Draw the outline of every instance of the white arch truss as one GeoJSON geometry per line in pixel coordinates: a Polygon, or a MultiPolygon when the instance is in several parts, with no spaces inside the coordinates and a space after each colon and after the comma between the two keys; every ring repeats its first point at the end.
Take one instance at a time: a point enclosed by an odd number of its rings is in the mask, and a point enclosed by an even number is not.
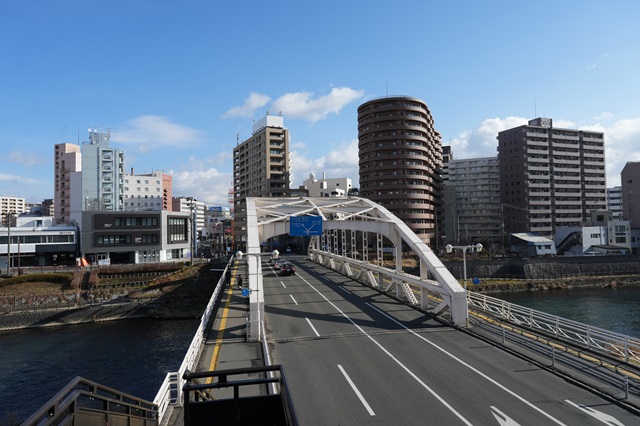
{"type": "MultiPolygon", "coordinates": [[[[395,292],[396,296],[437,315],[449,310],[453,324],[465,326],[467,318],[467,298],[463,288],[428,246],[404,223],[384,207],[367,199],[356,197],[301,197],[297,198],[247,198],[247,250],[249,266],[249,279],[255,276],[256,289],[261,290],[262,280],[259,271],[260,244],[277,235],[289,234],[291,216],[318,216],[322,218],[323,232],[321,236],[312,237],[308,253],[311,259],[362,282],[376,287],[386,292],[395,292]],[[402,267],[402,247],[414,253],[419,262],[419,275],[404,273],[402,267]],[[395,252],[395,270],[382,265],[383,254],[389,251],[395,252]],[[376,240],[376,259],[369,262],[369,238],[372,234],[376,240]],[[384,247],[382,235],[393,244],[392,248],[384,247]]],[[[257,290],[256,299],[259,309],[263,307],[262,292],[257,290]]],[[[262,318],[261,312],[256,312],[255,318],[262,318]]]]}

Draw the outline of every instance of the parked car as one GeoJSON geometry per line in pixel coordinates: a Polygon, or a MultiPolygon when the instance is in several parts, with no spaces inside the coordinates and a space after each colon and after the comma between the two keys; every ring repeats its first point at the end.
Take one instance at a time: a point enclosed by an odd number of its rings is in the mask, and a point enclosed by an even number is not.
{"type": "Polygon", "coordinates": [[[280,275],[283,276],[294,275],[295,273],[295,268],[292,264],[288,263],[283,263],[280,267],[280,275]]]}

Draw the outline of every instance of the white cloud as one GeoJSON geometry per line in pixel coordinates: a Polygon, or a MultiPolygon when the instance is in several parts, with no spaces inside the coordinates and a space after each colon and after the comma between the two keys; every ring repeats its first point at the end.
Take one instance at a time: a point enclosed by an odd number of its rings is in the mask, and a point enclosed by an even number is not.
{"type": "Polygon", "coordinates": [[[172,122],[165,117],[154,115],[145,115],[135,118],[124,123],[121,128],[111,131],[111,141],[123,144],[136,144],[136,147],[142,152],[147,152],[155,148],[171,146],[176,147],[183,147],[197,144],[203,140],[202,132],[196,129],[191,128],[172,122]]]}
{"type": "Polygon", "coordinates": [[[202,160],[191,158],[187,167],[180,170],[171,170],[167,173],[172,176],[173,196],[192,196],[208,205],[228,205],[228,195],[229,189],[233,186],[231,173],[222,172],[215,168],[208,166],[212,163],[217,163],[220,159],[216,157],[202,160]]]}
{"type": "Polygon", "coordinates": [[[50,159],[32,152],[28,152],[17,150],[13,150],[9,152],[9,156],[8,160],[13,163],[23,166],[30,166],[47,163],[50,159]]]}
{"type": "Polygon", "coordinates": [[[356,90],[346,87],[334,87],[329,94],[314,98],[314,93],[310,92],[300,92],[288,93],[275,100],[272,105],[273,111],[282,112],[284,116],[288,118],[308,120],[313,123],[325,118],[332,113],[338,114],[344,106],[364,95],[364,91],[360,90],[356,90]]]}
{"type": "Polygon", "coordinates": [[[459,159],[490,156],[497,156],[497,136],[498,132],[511,128],[526,124],[529,120],[519,117],[511,117],[501,118],[497,117],[486,119],[481,122],[479,126],[472,130],[467,130],[460,133],[454,138],[448,141],[443,141],[443,145],[451,145],[454,159],[459,159]]]}
{"type": "Polygon", "coordinates": [[[305,156],[305,145],[299,143],[292,147],[292,174],[291,179],[293,186],[297,188],[309,177],[309,173],[314,173],[318,178],[325,174],[327,178],[351,178],[354,188],[359,186],[358,143],[357,139],[355,139],[319,158],[312,159],[305,156]]]}
{"type": "Polygon", "coordinates": [[[240,106],[233,107],[223,114],[223,118],[247,117],[251,117],[255,110],[263,107],[272,99],[268,96],[263,94],[252,92],[246,100],[244,104],[240,106]]]}

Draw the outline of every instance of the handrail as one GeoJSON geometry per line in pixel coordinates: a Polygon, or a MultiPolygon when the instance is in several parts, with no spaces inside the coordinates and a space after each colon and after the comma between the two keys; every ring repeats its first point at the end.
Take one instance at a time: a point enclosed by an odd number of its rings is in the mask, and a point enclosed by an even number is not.
{"type": "Polygon", "coordinates": [[[167,374],[153,401],[159,408],[159,419],[161,423],[170,406],[183,406],[183,394],[181,390],[185,383],[184,376],[185,371],[189,370],[193,370],[200,356],[202,346],[207,334],[209,322],[222,292],[224,288],[225,276],[227,271],[231,266],[235,259],[234,255],[227,264],[204,311],[200,324],[193,338],[180,367],[177,372],[171,372],[167,374]]]}
{"type": "Polygon", "coordinates": [[[82,424],[82,414],[91,412],[95,417],[95,406],[106,408],[104,421],[108,423],[110,414],[116,416],[125,416],[129,419],[127,424],[137,424],[158,425],[158,406],[148,401],[119,391],[78,376],[76,377],[22,424],[24,426],[69,424],[67,425],[82,424]],[[147,419],[144,424],[131,419],[147,419]],[[115,412],[109,409],[116,408],[115,412]]]}
{"type": "Polygon", "coordinates": [[[468,307],[498,317],[502,320],[525,327],[585,349],[612,357],[625,363],[636,366],[640,366],[640,339],[549,314],[514,304],[482,294],[468,292],[468,307]]]}

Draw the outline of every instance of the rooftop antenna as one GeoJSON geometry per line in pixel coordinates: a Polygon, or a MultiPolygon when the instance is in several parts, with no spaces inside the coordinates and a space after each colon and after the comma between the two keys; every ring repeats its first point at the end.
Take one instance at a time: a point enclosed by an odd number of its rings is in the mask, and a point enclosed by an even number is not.
{"type": "Polygon", "coordinates": [[[239,140],[239,134],[238,132],[236,136],[237,138],[237,145],[241,144],[240,143],[239,140]]]}

